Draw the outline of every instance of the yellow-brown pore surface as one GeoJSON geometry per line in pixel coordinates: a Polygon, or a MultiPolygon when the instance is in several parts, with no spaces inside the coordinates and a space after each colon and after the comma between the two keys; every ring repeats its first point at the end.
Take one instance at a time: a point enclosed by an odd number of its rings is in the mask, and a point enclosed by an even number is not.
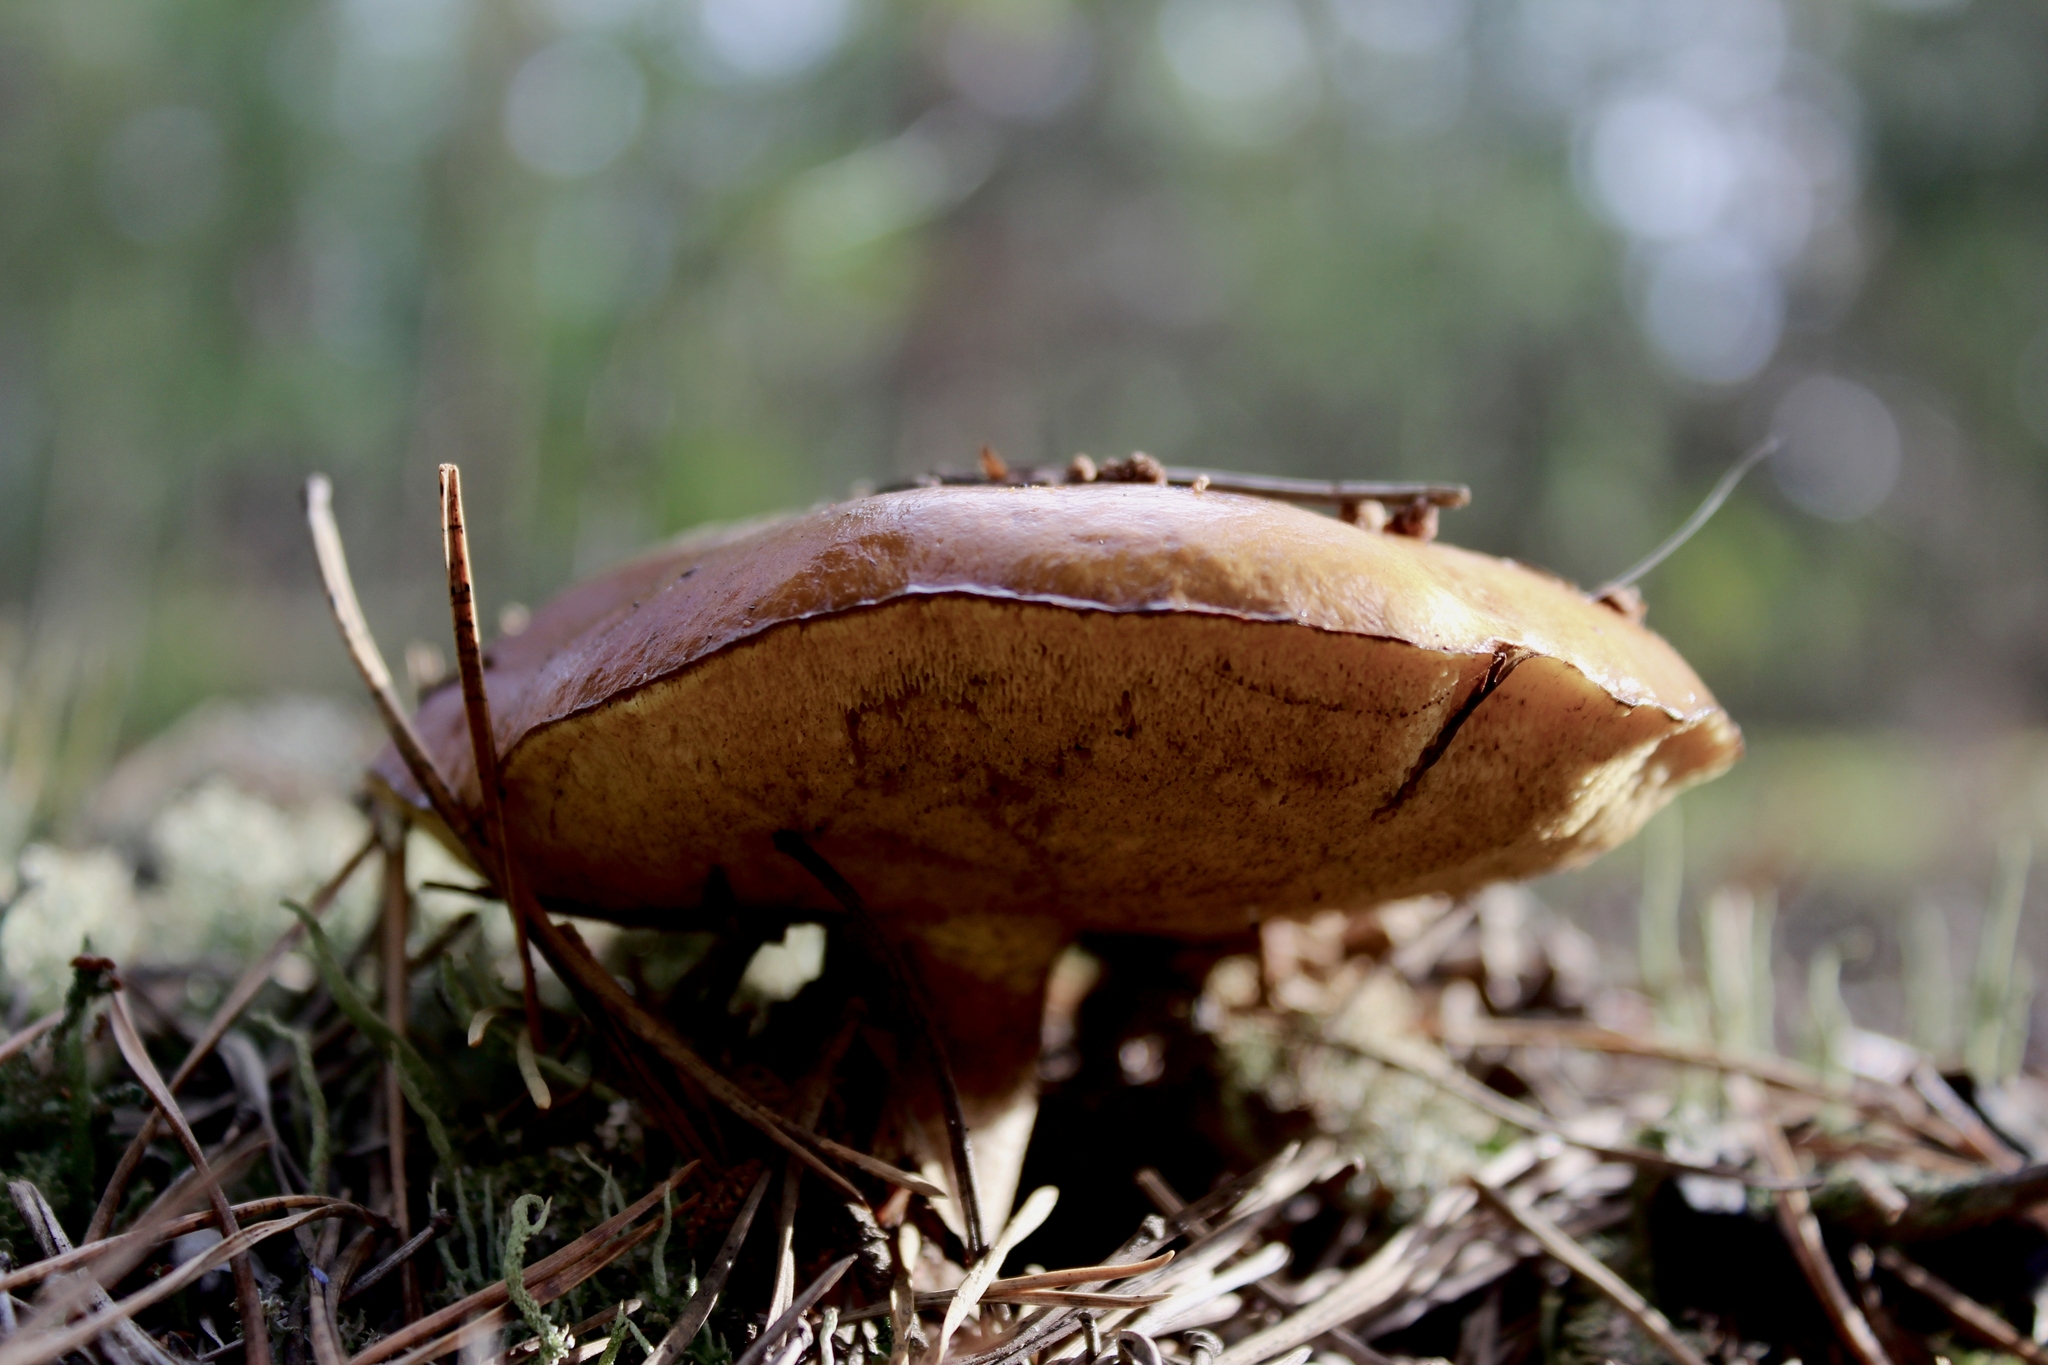
{"type": "MultiPolygon", "coordinates": [[[[859,499],[723,539],[686,541],[568,592],[494,650],[488,679],[504,766],[510,836],[536,892],[559,905],[638,922],[685,923],[717,866],[741,903],[830,909],[818,885],[769,844],[776,830],[801,830],[935,966],[1034,996],[1042,967],[1077,928],[1222,935],[1267,915],[1471,886],[1581,861],[1627,838],[1681,786],[1722,771],[1739,752],[1739,734],[1694,674],[1661,638],[1550,577],[1510,562],[1362,529],[1273,501],[1166,487],[936,488],[859,499]]],[[[458,693],[444,688],[423,705],[419,728],[458,793],[477,796],[458,693]]],[[[402,792],[412,789],[388,754],[379,769],[402,792]]]]}

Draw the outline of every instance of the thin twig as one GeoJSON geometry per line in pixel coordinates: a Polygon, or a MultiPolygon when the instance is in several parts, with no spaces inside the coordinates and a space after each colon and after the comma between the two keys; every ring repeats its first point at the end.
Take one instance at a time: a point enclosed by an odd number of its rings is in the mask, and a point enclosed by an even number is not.
{"type": "MultiPolygon", "coordinates": [[[[849,1198],[865,1202],[861,1191],[818,1155],[816,1142],[717,1073],[687,1045],[669,1022],[653,1014],[609,975],[572,928],[556,925],[521,884],[506,899],[552,966],[579,999],[593,1023],[643,1087],[651,1103],[697,1151],[709,1151],[668,1098],[648,1061],[632,1047],[635,1039],[773,1141],[796,1154],[849,1198]]],[[[309,487],[307,506],[332,608],[359,669],[375,691],[379,678],[388,692],[389,676],[361,618],[332,517],[326,506],[325,480],[317,478],[309,487]]],[[[421,789],[477,867],[488,873],[496,863],[472,819],[457,805],[409,721],[397,710],[394,692],[387,707],[379,700],[394,745],[421,789]]]]}
{"type": "Polygon", "coordinates": [[[1471,1182],[1484,1201],[1535,1239],[1547,1254],[1593,1285],[1680,1365],[1707,1365],[1703,1357],[1679,1336],[1667,1318],[1599,1260],[1534,1207],[1525,1207],[1491,1184],[1476,1179],[1471,1182]]]}
{"type": "Polygon", "coordinates": [[[544,1046],[536,977],[522,904],[517,863],[508,840],[501,772],[484,675],[458,466],[444,463],[439,468],[443,542],[457,662],[460,673],[464,708],[479,785],[488,843],[498,852],[496,882],[511,910],[522,977],[522,993],[529,1039],[537,1051],[544,1046]]]}
{"type": "Polygon", "coordinates": [[[352,1278],[340,1295],[339,1303],[344,1304],[369,1291],[394,1271],[410,1263],[417,1254],[453,1226],[454,1213],[444,1209],[435,1212],[428,1225],[408,1239],[388,1256],[358,1277],[352,1278]]]}
{"type": "Polygon", "coordinates": [[[1896,1248],[1884,1247],[1877,1251],[1878,1264],[1913,1290],[1934,1301],[1961,1327],[1987,1345],[2038,1365],[2048,1365],[2048,1350],[2019,1331],[1993,1310],[1965,1295],[1908,1258],[1896,1248]]]}
{"type": "Polygon", "coordinates": [[[1727,1180],[1762,1189],[1807,1188],[1819,1182],[1802,1176],[1788,1186],[1786,1178],[1759,1175],[1736,1168],[1685,1162],[1645,1148],[1612,1146],[1585,1139],[1536,1109],[1505,1096],[1445,1063],[1439,1067],[1369,1042],[1330,1039],[1326,1045],[1357,1054],[1426,1081],[1508,1123],[1552,1137],[1606,1159],[1673,1174],[1699,1176],[1727,1180]]]}
{"type": "MultiPolygon", "coordinates": [[[[269,981],[275,968],[305,934],[305,924],[295,918],[257,961],[246,970],[222,1000],[199,1037],[167,1081],[174,1096],[209,1055],[269,981]]],[[[117,1163],[87,1229],[86,1241],[97,1241],[107,1236],[134,1172],[163,1121],[160,1115],[152,1109],[117,1163]]],[[[374,830],[334,875],[316,891],[306,907],[317,918],[325,913],[377,844],[374,830]]]]}
{"type": "MultiPolygon", "coordinates": [[[[134,1026],[123,987],[111,993],[109,1013],[117,1046],[128,1066],[147,1091],[186,1152],[213,1207],[223,1238],[232,1238],[239,1230],[232,1206],[208,1162],[204,1148],[186,1122],[170,1090],[155,1065],[134,1026]]],[[[251,1365],[271,1365],[268,1328],[254,1271],[247,1255],[237,1255],[230,1263],[236,1288],[237,1307],[242,1319],[246,1361],[251,1365]]]]}
{"type": "Polygon", "coordinates": [[[1851,1103],[1885,1115],[1921,1136],[1953,1150],[1978,1155],[1963,1133],[1945,1120],[1931,1123],[1924,1100],[1900,1086],[1861,1078],[1846,1083],[1834,1082],[1821,1073],[1781,1057],[1733,1054],[1708,1045],[1633,1036],[1592,1024],[1487,1018],[1436,1031],[1444,1042],[1461,1047],[1553,1047],[1636,1057],[1733,1074],[1748,1075],[1774,1087],[1836,1103],[1851,1103]]]}
{"type": "Polygon", "coordinates": [[[643,1365],[670,1365],[687,1349],[714,1309],[768,1187],[772,1174],[765,1171],[756,1181],[695,1293],[685,1306],[670,1329],[647,1357],[643,1365]]]}
{"type": "Polygon", "coordinates": [[[774,847],[800,864],[847,912],[885,976],[901,1018],[921,1044],[935,1073],[952,1151],[955,1178],[970,1259],[979,1258],[987,1245],[971,1143],[956,1078],[921,987],[903,955],[880,934],[859,891],[796,831],[784,830],[774,834],[774,847]]]}
{"type": "Polygon", "coordinates": [[[392,742],[434,811],[460,842],[473,850],[477,844],[473,821],[439,774],[393,685],[391,675],[370,632],[354,588],[331,505],[331,485],[324,474],[310,476],[305,491],[308,524],[329,606],[346,648],[370,692],[392,742]]]}
{"type": "Polygon", "coordinates": [[[777,1317],[733,1365],[762,1365],[772,1347],[779,1344],[804,1313],[831,1289],[859,1257],[848,1255],[833,1263],[799,1294],[787,1310],[777,1317]]]}
{"type": "MultiPolygon", "coordinates": [[[[390,837],[384,849],[384,883],[380,922],[385,1021],[395,1038],[402,1043],[408,1033],[410,985],[404,964],[410,905],[403,830],[390,837]]],[[[387,1165],[393,1227],[401,1241],[409,1240],[412,1232],[407,1171],[407,1106],[401,1082],[398,1051],[394,1050],[383,1065],[383,1094],[385,1113],[387,1165]]],[[[408,1258],[401,1268],[401,1301],[405,1322],[419,1318],[425,1310],[416,1266],[408,1258]]]]}
{"type": "MultiPolygon", "coordinates": [[[[1865,1365],[1892,1365],[1887,1354],[1868,1321],[1837,1275],[1805,1189],[1788,1187],[1777,1192],[1777,1212],[1780,1226],[1793,1254],[1844,1344],[1865,1365]]],[[[1776,1118],[1769,1112],[1761,1088],[1747,1076],[1728,1076],[1724,1082],[1738,1109],[1754,1121],[1765,1162],[1787,1182],[1803,1174],[1798,1160],[1776,1118]]]]}
{"type": "MultiPolygon", "coordinates": [[[[543,1286],[562,1273],[576,1268],[602,1250],[620,1254],[659,1229],[656,1221],[630,1233],[625,1230],[698,1167],[693,1161],[621,1211],[555,1252],[527,1267],[522,1279],[538,1300],[543,1286]]],[[[501,1279],[458,1302],[414,1322],[371,1345],[351,1358],[350,1365],[375,1365],[426,1342],[433,1342],[474,1315],[502,1308],[510,1301],[508,1287],[501,1279]]]]}
{"type": "Polygon", "coordinates": [[[1630,587],[1684,545],[1719,509],[1750,469],[1783,445],[1782,435],[1773,432],[1743,455],[1727,470],[1702,502],[1678,529],[1634,565],[1587,596],[1596,600],[1616,590],[1630,587]]]}
{"type": "MultiPolygon", "coordinates": [[[[494,1337],[514,1316],[508,1300],[507,1287],[502,1281],[464,1301],[465,1313],[478,1313],[397,1359],[393,1365],[418,1365],[447,1356],[485,1338],[494,1337]],[[494,1307],[481,1307],[493,1288],[498,1292],[494,1307]]],[[[606,1244],[582,1252],[543,1277],[525,1279],[527,1291],[538,1305],[552,1302],[653,1237],[658,1230],[659,1222],[649,1222],[606,1244]]],[[[362,1365],[367,1351],[352,1358],[348,1365],[362,1365]]],[[[380,1341],[372,1351],[385,1345],[380,1341]]]]}

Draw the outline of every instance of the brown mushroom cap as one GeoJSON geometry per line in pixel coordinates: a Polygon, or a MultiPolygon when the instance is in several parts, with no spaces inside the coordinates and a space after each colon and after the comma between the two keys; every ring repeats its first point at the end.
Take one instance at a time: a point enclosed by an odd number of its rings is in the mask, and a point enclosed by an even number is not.
{"type": "MultiPolygon", "coordinates": [[[[1554,578],[1505,560],[1361,528],[1270,500],[1152,485],[930,488],[863,498],[735,533],[684,540],[567,592],[492,649],[488,672],[512,843],[536,892],[559,909],[683,928],[721,868],[739,904],[828,911],[832,905],[805,871],[770,847],[777,830],[801,831],[917,953],[971,1089],[1011,1089],[1036,1048],[1036,1000],[1051,957],[1082,929],[1224,936],[1265,916],[1471,887],[1582,861],[1626,839],[1681,787],[1723,771],[1740,752],[1739,731],[1662,638],[1554,578]]],[[[418,727],[455,791],[473,805],[478,795],[458,689],[428,697],[418,727]]],[[[390,753],[379,773],[417,806],[418,793],[390,753]]]]}
{"type": "MultiPolygon", "coordinates": [[[[725,869],[740,903],[829,908],[815,882],[769,846],[777,829],[802,831],[877,905],[914,920],[993,912],[1080,928],[1219,935],[1271,914],[1474,886],[1579,862],[1625,839],[1681,786],[1721,772],[1739,753],[1739,733],[1688,666],[1661,638],[1546,574],[1448,546],[1369,532],[1274,501],[1148,485],[930,488],[864,498],[732,535],[685,540],[567,592],[492,649],[488,672],[513,840],[539,895],[568,909],[637,922],[685,922],[714,866],[725,869]]],[[[458,690],[428,697],[418,726],[458,794],[477,799],[458,690]]],[[[380,773],[416,802],[412,784],[388,753],[380,773]]]]}

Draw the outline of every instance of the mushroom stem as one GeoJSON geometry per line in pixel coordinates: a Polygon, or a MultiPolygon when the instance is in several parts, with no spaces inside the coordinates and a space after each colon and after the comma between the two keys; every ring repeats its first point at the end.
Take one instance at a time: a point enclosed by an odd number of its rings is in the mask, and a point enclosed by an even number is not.
{"type": "Polygon", "coordinates": [[[937,1084],[950,1146],[956,1187],[962,1212],[964,1240],[970,1257],[979,1257],[986,1245],[972,1146],[953,1067],[926,1003],[924,991],[899,953],[876,929],[861,894],[796,831],[783,830],[774,835],[774,847],[803,866],[845,909],[869,953],[883,970],[892,995],[892,1005],[925,1054],[937,1084]]]}

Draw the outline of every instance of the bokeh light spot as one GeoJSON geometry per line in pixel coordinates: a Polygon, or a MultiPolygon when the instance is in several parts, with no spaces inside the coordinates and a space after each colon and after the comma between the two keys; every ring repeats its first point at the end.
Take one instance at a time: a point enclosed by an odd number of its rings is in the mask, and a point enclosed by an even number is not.
{"type": "Polygon", "coordinates": [[[1642,304],[1644,328],[1666,362],[1681,375],[1708,384],[1734,384],[1755,376],[1770,359],[1781,333],[1785,306],[1782,285],[1768,264],[1732,240],[1712,238],[1668,248],[1655,256],[1642,304]]]}
{"type": "Polygon", "coordinates": [[[505,100],[504,123],[508,142],[521,161],[540,173],[566,178],[591,174],[611,163],[633,141],[645,114],[646,86],[637,63],[615,46],[601,41],[570,37],[529,56],[510,82],[505,100]]]}
{"type": "Polygon", "coordinates": [[[747,79],[770,80],[791,77],[817,66],[838,49],[852,27],[853,7],[849,0],[702,0],[698,26],[708,54],[728,73],[747,79]]]}
{"type": "Polygon", "coordinates": [[[1884,400],[1864,386],[1837,376],[1816,375],[1799,382],[1776,408],[1775,427],[1785,443],[1772,462],[1777,484],[1791,502],[1819,518],[1842,522],[1858,520],[1879,508],[1897,485],[1904,459],[1899,428],[1884,400]]]}

